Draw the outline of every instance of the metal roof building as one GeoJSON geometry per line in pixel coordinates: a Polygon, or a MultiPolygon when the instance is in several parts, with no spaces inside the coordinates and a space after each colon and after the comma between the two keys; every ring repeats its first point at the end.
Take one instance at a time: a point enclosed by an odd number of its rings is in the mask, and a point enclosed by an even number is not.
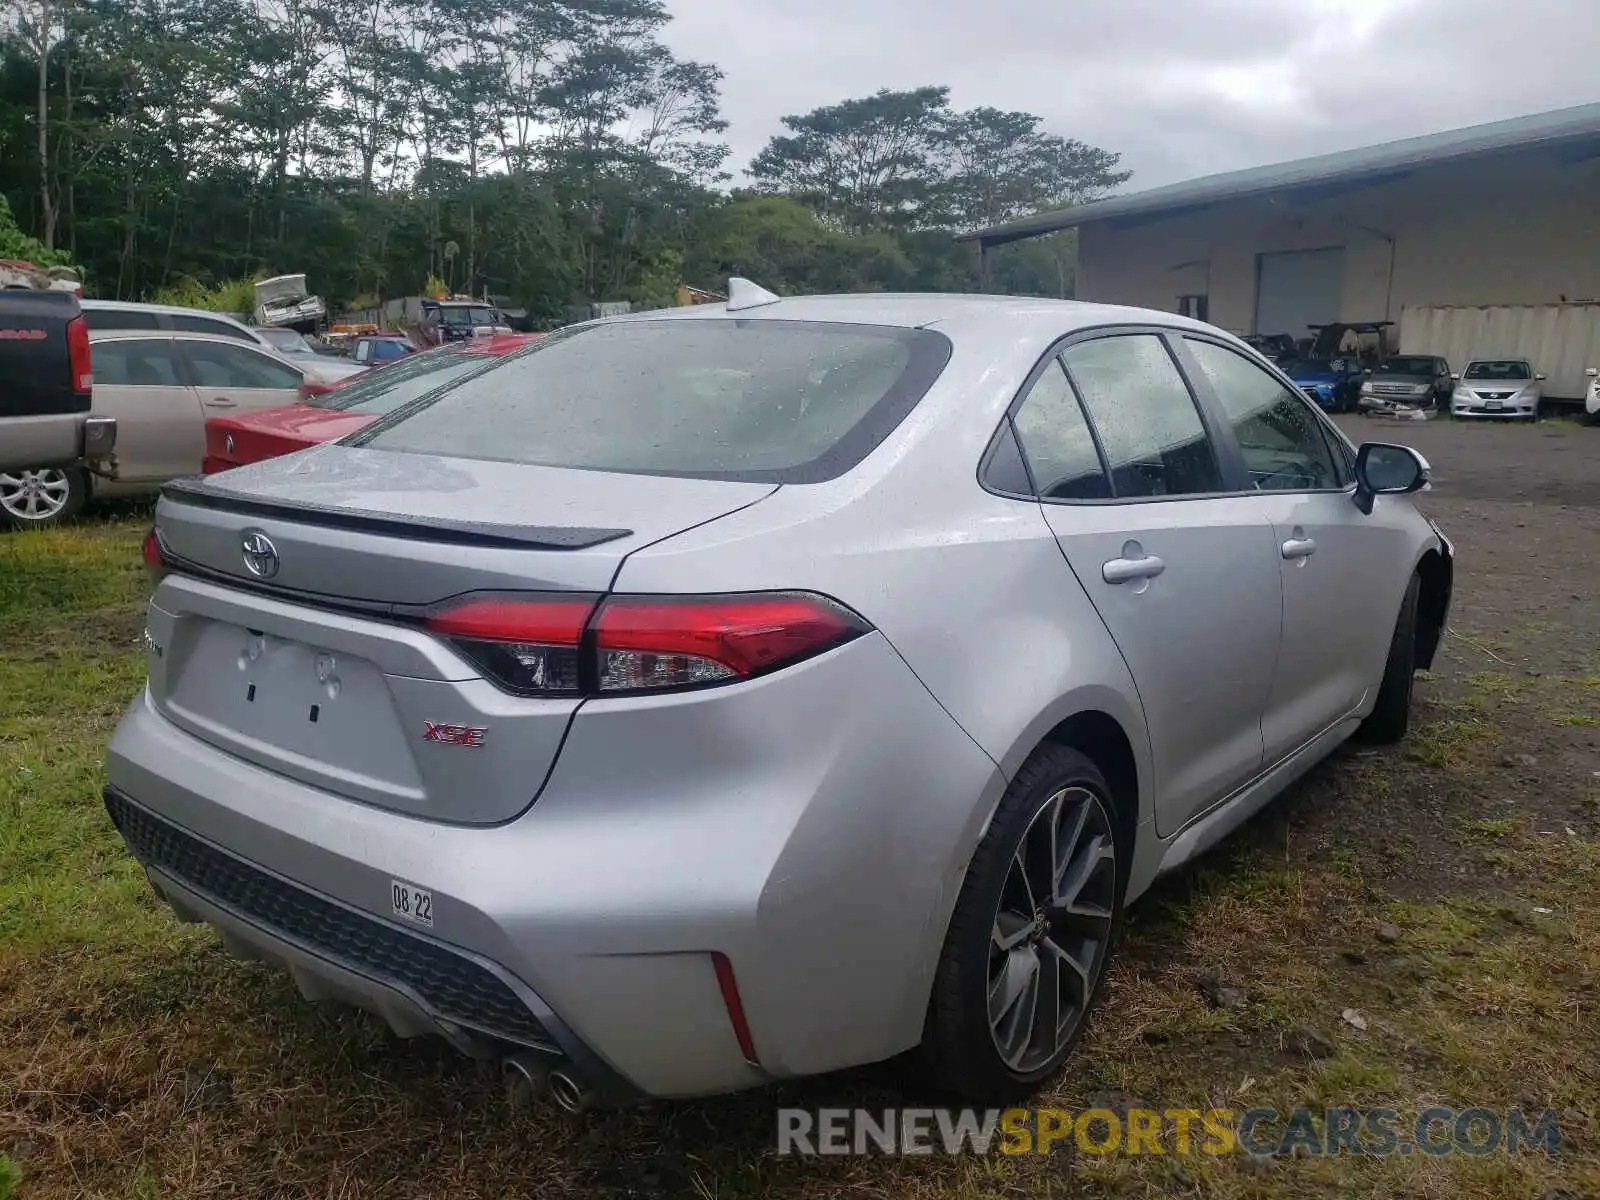
{"type": "MultiPolygon", "coordinates": [[[[1173,184],[1036,216],[963,235],[984,249],[1073,227],[1079,231],[1078,298],[1182,311],[1240,333],[1305,335],[1309,324],[1392,320],[1407,351],[1435,352],[1412,344],[1408,327],[1439,332],[1435,309],[1524,309],[1568,306],[1600,298],[1600,109],[1597,103],[1173,184]]],[[[1460,353],[1507,354],[1518,348],[1497,344],[1493,350],[1462,346],[1460,353]]],[[[1598,346],[1566,352],[1600,358],[1598,346]]]]}

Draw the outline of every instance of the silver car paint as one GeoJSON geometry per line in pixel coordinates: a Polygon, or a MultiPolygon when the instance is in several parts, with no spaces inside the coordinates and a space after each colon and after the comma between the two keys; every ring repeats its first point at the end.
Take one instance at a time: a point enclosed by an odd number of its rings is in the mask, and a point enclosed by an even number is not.
{"type": "MultiPolygon", "coordinates": [[[[151,687],[133,706],[110,745],[110,782],[153,812],[247,860],[385,921],[391,877],[435,890],[439,937],[512,971],[618,1072],[649,1094],[688,1096],[882,1059],[920,1040],[932,972],[965,868],[1007,781],[1050,729],[1084,713],[1105,714],[1128,740],[1138,785],[1130,900],[1158,874],[1211,845],[1344,739],[1372,705],[1398,601],[1415,566],[1440,540],[1407,500],[1383,496],[1364,517],[1347,494],[1261,493],[1129,504],[1049,505],[997,495],[980,485],[977,467],[999,422],[1042,353],[1074,331],[1143,322],[1235,340],[1182,317],[1095,306],[982,298],[876,296],[790,300],[740,316],[935,326],[955,344],[947,369],[905,421],[856,468],[831,483],[775,487],[521,468],[328,446],[228,473],[213,482],[241,496],[509,528],[566,524],[629,529],[628,535],[579,551],[470,549],[228,514],[164,498],[156,518],[174,553],[242,579],[240,528],[263,528],[280,547],[284,586],[399,601],[509,584],[645,593],[810,588],[857,608],[878,632],[779,674],[711,692],[573,703],[504,700],[504,715],[533,721],[513,751],[531,756],[514,782],[469,774],[467,787],[381,778],[418,749],[333,764],[203,727],[205,691],[175,708],[175,680],[209,620],[263,632],[369,663],[396,704],[411,685],[432,686],[470,711],[490,690],[448,646],[408,629],[174,576],[160,585],[152,609],[151,687]],[[764,1069],[745,1064],[722,1008],[706,950],[731,959],[764,1069]],[[1095,572],[1133,539],[1171,564],[1144,592],[1110,592],[1095,572]],[[1318,539],[1310,560],[1281,557],[1284,531],[1318,539]],[[1200,704],[1184,705],[1182,689],[1200,685],[1200,704]]],[[[357,997],[423,1027],[450,1033],[425,1007],[358,980],[357,997]]],[[[343,745],[389,722],[394,711],[372,703],[352,716],[343,745]]],[[[621,319],[727,319],[716,306],[621,319]]],[[[268,956],[293,957],[267,933],[232,930],[268,956]]]]}
{"type": "Polygon", "coordinates": [[[1542,383],[1535,378],[1536,371],[1516,379],[1498,380],[1483,380],[1467,379],[1467,373],[1476,362],[1469,362],[1454,384],[1450,404],[1452,416],[1467,419],[1536,415],[1542,399],[1542,383]],[[1497,398],[1502,407],[1499,411],[1472,411],[1484,404],[1485,394],[1497,398]]]}

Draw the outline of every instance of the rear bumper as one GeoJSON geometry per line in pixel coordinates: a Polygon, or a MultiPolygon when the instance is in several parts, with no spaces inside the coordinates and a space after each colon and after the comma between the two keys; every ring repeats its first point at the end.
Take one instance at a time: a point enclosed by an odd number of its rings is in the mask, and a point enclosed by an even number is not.
{"type": "Polygon", "coordinates": [[[153,889],[183,921],[212,925],[235,957],[264,962],[288,972],[308,1001],[334,1000],[374,1012],[401,1036],[439,1035],[472,1057],[493,1059],[516,1047],[572,1062],[604,1104],[621,1105],[641,1099],[639,1093],[602,1063],[531,991],[491,963],[409,931],[401,931],[267,872],[170,824],[110,786],[103,797],[114,824],[144,866],[153,889]]]}
{"type": "Polygon", "coordinates": [[[0,470],[12,470],[67,466],[82,462],[107,459],[114,453],[116,438],[116,424],[113,418],[80,413],[16,416],[0,419],[0,470]]]}
{"type": "Polygon", "coordinates": [[[356,804],[245,762],[188,735],[138,697],[111,741],[109,802],[130,846],[174,907],[220,928],[232,944],[289,967],[309,995],[335,995],[381,1013],[400,1033],[440,1032],[465,1049],[539,1047],[541,1027],[553,1048],[613,1080],[612,1095],[687,1096],[726,1092],[887,1058],[918,1043],[947,918],[984,819],[1003,785],[998,769],[936,704],[881,636],[873,635],[774,676],[710,693],[591,704],[575,718],[551,777],[531,810],[499,827],[450,826],[356,804]],[[760,1065],[745,1061],[721,992],[712,952],[730,961],[760,1065]],[[432,891],[434,928],[417,931],[391,914],[390,886],[395,879],[432,891]],[[476,984],[440,995],[429,971],[476,984]],[[429,955],[455,955],[456,970],[428,968],[429,955]]]}

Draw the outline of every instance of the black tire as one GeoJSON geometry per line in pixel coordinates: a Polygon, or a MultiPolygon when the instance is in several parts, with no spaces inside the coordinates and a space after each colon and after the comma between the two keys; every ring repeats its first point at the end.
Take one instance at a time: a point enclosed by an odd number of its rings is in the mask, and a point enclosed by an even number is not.
{"type": "Polygon", "coordinates": [[[70,520],[82,510],[90,497],[89,479],[82,469],[73,467],[44,471],[0,472],[0,527],[19,529],[43,528],[70,520]],[[48,503],[39,503],[37,514],[29,514],[27,501],[18,495],[15,482],[36,479],[45,481],[50,499],[48,503]]]}
{"type": "MultiPolygon", "coordinates": [[[[978,1104],[1007,1104],[1023,1099],[1060,1070],[1070,1056],[1103,989],[1103,981],[1120,933],[1134,822],[1121,822],[1105,777],[1090,759],[1074,749],[1048,744],[1039,748],[1013,779],[973,857],[956,904],[934,980],[922,1049],[923,1063],[934,1086],[978,1104]],[[1054,1022],[1057,1034],[1040,1033],[1056,1048],[1051,1052],[1026,1050],[1015,1067],[1003,1059],[990,1017],[991,973],[1009,971],[1008,951],[997,950],[994,937],[1019,891],[1011,870],[1023,852],[1024,835],[1034,834],[1028,846],[1038,847],[1052,817],[1045,814],[1061,796],[1059,829],[1076,820],[1067,806],[1083,805],[1084,831],[1097,831],[1083,842],[1083,854],[1071,853],[1066,878],[1075,877],[1086,862],[1084,878],[1093,882],[1076,892],[1078,909],[1094,907],[1095,917],[1063,910],[1057,917],[1046,916],[1036,951],[1027,941],[1013,951],[1051,965],[1057,993],[1070,1006],[1066,1017],[1054,1022]],[[1063,945],[1076,949],[1073,959],[1090,961],[1090,969],[1078,973],[1050,955],[1063,945]],[[1104,934],[1097,943],[1077,938],[1087,923],[1104,934]]],[[[1013,935],[1023,937],[1023,929],[1012,924],[1013,935]]],[[[1039,987],[1049,987],[1041,970],[1039,987]]]]}
{"type": "Polygon", "coordinates": [[[1408,584],[1395,625],[1388,657],[1375,708],[1359,727],[1356,736],[1368,744],[1391,744],[1402,740],[1408,729],[1415,673],[1417,622],[1421,579],[1415,573],[1408,584]]]}

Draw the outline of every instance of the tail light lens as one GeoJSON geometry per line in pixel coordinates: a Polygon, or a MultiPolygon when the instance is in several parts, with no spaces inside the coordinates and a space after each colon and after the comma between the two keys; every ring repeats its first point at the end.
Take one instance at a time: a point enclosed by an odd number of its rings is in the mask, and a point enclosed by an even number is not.
{"type": "Polygon", "coordinates": [[[451,643],[459,652],[505,690],[524,696],[576,696],[581,694],[581,644],[586,623],[596,604],[596,596],[552,595],[539,597],[479,594],[450,604],[426,617],[425,627],[451,643]]]}
{"type": "Polygon", "coordinates": [[[158,584],[168,571],[165,550],[157,530],[153,525],[145,536],[142,546],[142,558],[153,584],[158,584]]]}
{"type": "Polygon", "coordinates": [[[805,592],[673,597],[613,596],[601,601],[593,595],[471,595],[427,614],[424,627],[447,640],[504,690],[527,696],[603,696],[695,688],[752,678],[804,660],[869,632],[872,627],[854,612],[825,597],[805,592]]]}
{"type": "Polygon", "coordinates": [[[89,394],[92,390],[92,354],[86,320],[81,315],[68,322],[66,336],[74,391],[80,394],[89,394]]]}
{"type": "Polygon", "coordinates": [[[858,636],[869,628],[859,617],[824,597],[797,592],[710,597],[613,597],[604,602],[593,624],[598,657],[597,690],[604,693],[690,687],[752,677],[811,656],[858,636]]]}

